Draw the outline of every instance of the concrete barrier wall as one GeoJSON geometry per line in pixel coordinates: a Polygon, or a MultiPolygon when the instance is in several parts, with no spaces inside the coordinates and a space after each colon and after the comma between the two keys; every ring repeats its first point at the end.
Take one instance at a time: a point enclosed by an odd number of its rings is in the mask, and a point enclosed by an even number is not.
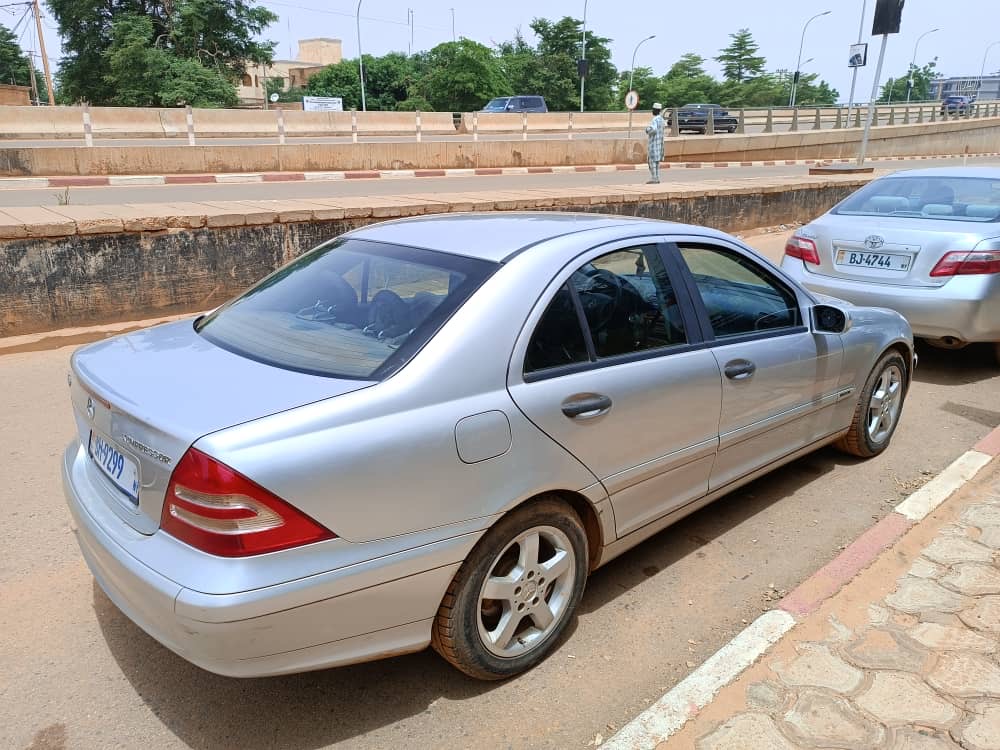
{"type": "Polygon", "coordinates": [[[595,187],[588,194],[578,189],[505,191],[501,197],[481,194],[437,194],[428,198],[382,196],[360,201],[334,198],[293,201],[251,201],[132,206],[64,206],[0,209],[0,243],[0,337],[205,310],[221,303],[296,255],[344,231],[392,217],[474,210],[549,210],[598,212],[697,223],[732,231],[812,219],[866,182],[868,178],[799,178],[776,178],[770,184],[757,180],[736,181],[725,189],[690,186],[669,189],[646,185],[595,187]]]}
{"type": "MultiPolygon", "coordinates": [[[[645,137],[629,139],[596,139],[505,141],[443,141],[367,143],[362,147],[349,143],[338,143],[243,146],[200,145],[196,146],[15,148],[0,149],[0,176],[24,176],[165,174],[236,172],[315,171],[517,167],[640,163],[645,161],[645,137]]],[[[665,161],[733,161],[844,158],[856,156],[862,133],[853,129],[730,136],[697,136],[666,139],[665,161]]],[[[906,126],[874,128],[868,153],[873,156],[934,155],[964,153],[994,153],[1000,151],[1000,117],[906,126]]]]}

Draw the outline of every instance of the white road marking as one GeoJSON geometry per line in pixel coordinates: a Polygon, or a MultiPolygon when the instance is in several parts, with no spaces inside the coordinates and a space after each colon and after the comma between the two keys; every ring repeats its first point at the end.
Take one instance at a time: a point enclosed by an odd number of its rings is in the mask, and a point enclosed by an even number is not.
{"type": "Polygon", "coordinates": [[[962,455],[941,473],[898,505],[894,511],[913,521],[921,521],[990,462],[993,457],[971,449],[962,455]]]}

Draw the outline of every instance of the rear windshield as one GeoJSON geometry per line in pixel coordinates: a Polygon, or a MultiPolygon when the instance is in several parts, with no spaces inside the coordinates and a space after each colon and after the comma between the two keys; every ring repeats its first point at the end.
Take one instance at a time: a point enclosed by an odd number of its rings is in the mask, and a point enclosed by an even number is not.
{"type": "Polygon", "coordinates": [[[403,366],[496,268],[494,263],[433,251],[344,238],[320,246],[265,278],[249,290],[199,321],[196,330],[211,342],[237,354],[278,367],[325,376],[358,379],[383,379],[403,366]]]}
{"type": "Polygon", "coordinates": [[[883,178],[870,183],[837,206],[832,213],[842,215],[885,216],[984,223],[1000,221],[1000,179],[980,177],[911,176],[883,178]]]}
{"type": "Polygon", "coordinates": [[[506,97],[502,98],[496,98],[487,103],[483,110],[486,112],[504,112],[510,99],[506,97]]]}

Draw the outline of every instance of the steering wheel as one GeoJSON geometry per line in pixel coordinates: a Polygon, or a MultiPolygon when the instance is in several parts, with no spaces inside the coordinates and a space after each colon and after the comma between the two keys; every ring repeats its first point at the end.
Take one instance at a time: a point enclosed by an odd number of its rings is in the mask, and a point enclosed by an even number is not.
{"type": "Polygon", "coordinates": [[[599,333],[604,331],[612,321],[622,299],[624,292],[622,280],[615,274],[605,269],[596,269],[587,274],[588,278],[588,283],[582,291],[607,295],[610,299],[610,304],[602,306],[605,311],[600,319],[588,319],[592,328],[592,333],[599,333]]]}

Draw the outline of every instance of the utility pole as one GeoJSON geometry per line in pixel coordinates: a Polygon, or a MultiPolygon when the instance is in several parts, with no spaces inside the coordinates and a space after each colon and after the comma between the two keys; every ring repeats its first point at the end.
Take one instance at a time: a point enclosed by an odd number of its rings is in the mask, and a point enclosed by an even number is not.
{"type": "Polygon", "coordinates": [[[50,106],[55,106],[53,86],[49,63],[45,47],[43,32],[40,15],[39,0],[33,0],[33,8],[43,65],[48,97],[48,102],[50,106]]]}
{"type": "Polygon", "coordinates": [[[36,75],[33,58],[33,51],[29,51],[27,55],[30,77],[30,82],[33,102],[36,106],[40,104],[36,75]]]}
{"type": "Polygon", "coordinates": [[[451,16],[452,28],[453,42],[457,41],[455,26],[455,8],[450,8],[451,16]]]}
{"type": "Polygon", "coordinates": [[[584,112],[584,101],[585,81],[587,72],[586,55],[586,21],[588,0],[584,0],[584,8],[582,29],[581,50],[581,56],[579,64],[580,82],[580,113],[584,112]]]}

